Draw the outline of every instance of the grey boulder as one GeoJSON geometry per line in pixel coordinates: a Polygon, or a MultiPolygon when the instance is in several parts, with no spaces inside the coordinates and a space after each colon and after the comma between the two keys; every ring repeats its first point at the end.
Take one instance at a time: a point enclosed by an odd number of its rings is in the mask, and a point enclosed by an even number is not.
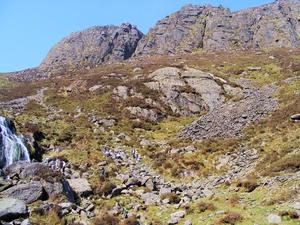
{"type": "Polygon", "coordinates": [[[267,219],[269,224],[280,224],[282,222],[281,217],[275,214],[272,214],[268,215],[267,219]]]}
{"type": "Polygon", "coordinates": [[[38,200],[43,198],[44,190],[42,185],[40,182],[36,182],[34,181],[29,183],[17,185],[12,187],[8,189],[1,193],[5,196],[21,200],[28,204],[32,203],[38,200]]]}
{"type": "Polygon", "coordinates": [[[146,206],[153,205],[158,205],[160,203],[160,199],[159,195],[157,195],[151,192],[143,194],[142,195],[141,197],[144,202],[146,206]]]}
{"type": "Polygon", "coordinates": [[[82,178],[78,178],[76,179],[69,179],[68,181],[70,186],[75,193],[80,197],[86,197],[93,193],[89,183],[87,179],[82,178]]]}
{"type": "Polygon", "coordinates": [[[65,195],[70,202],[75,202],[75,197],[72,189],[69,184],[65,179],[64,181],[60,182],[53,182],[55,183],[47,182],[43,182],[43,186],[46,193],[47,193],[48,197],[51,197],[59,195],[65,195]]]}
{"type": "Polygon", "coordinates": [[[6,220],[4,221],[11,220],[24,216],[25,216],[29,213],[28,212],[25,202],[17,199],[11,198],[4,198],[0,199],[0,220],[6,220]]]}
{"type": "Polygon", "coordinates": [[[180,220],[180,219],[185,217],[186,213],[185,211],[180,211],[176,212],[172,214],[171,213],[171,218],[168,222],[169,225],[171,225],[178,224],[180,220]]]}
{"type": "Polygon", "coordinates": [[[300,121],[300,114],[296,114],[291,116],[291,120],[296,121],[300,121]]]}

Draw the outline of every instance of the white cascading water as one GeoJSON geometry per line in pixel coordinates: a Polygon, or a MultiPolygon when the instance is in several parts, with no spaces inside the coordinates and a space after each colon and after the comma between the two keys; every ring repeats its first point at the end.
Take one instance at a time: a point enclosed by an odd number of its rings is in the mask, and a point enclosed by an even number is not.
{"type": "Polygon", "coordinates": [[[15,162],[20,161],[30,161],[29,153],[27,147],[25,146],[21,137],[16,135],[14,131],[10,128],[9,121],[4,117],[0,116],[0,168],[3,167],[7,166],[15,162]]]}

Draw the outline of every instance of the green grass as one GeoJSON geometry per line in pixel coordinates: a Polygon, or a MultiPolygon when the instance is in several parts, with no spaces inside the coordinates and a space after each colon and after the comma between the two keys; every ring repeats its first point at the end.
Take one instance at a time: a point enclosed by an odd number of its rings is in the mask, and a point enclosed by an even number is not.
{"type": "Polygon", "coordinates": [[[10,81],[8,77],[1,75],[0,76],[0,88],[10,88],[14,86],[15,85],[14,82],[10,81]]]}
{"type": "Polygon", "coordinates": [[[151,140],[159,141],[166,140],[176,139],[179,132],[181,130],[186,126],[190,124],[199,117],[193,117],[189,117],[173,118],[165,120],[160,123],[156,126],[155,127],[153,131],[150,131],[145,134],[145,137],[151,140]]]}
{"type": "MultiPolygon", "coordinates": [[[[183,57],[187,66],[210,72],[232,82],[241,77],[249,79],[259,88],[269,84],[275,84],[279,86],[278,90],[275,96],[279,101],[279,109],[269,117],[254,126],[245,129],[246,137],[238,139],[195,141],[178,139],[178,134],[182,128],[196,120],[199,116],[169,118],[157,124],[139,121],[140,125],[144,129],[133,129],[137,122],[127,118],[123,110],[124,105],[115,102],[112,98],[112,89],[102,93],[91,94],[87,92],[74,94],[64,93],[63,88],[72,82],[65,77],[52,83],[26,84],[28,86],[13,83],[5,77],[0,77],[0,88],[9,88],[10,92],[0,93],[0,99],[9,99],[33,93],[42,86],[50,86],[49,91],[45,92],[45,103],[57,110],[63,109],[55,119],[51,119],[52,114],[43,109],[37,103],[31,102],[22,114],[16,116],[15,121],[19,132],[24,133],[28,132],[27,123],[36,124],[46,137],[42,143],[46,148],[51,144],[65,148],[62,152],[50,152],[43,156],[53,156],[66,158],[74,165],[80,165],[88,163],[93,174],[90,181],[93,186],[98,185],[97,174],[98,170],[97,165],[100,161],[105,160],[100,150],[100,146],[107,145],[114,147],[121,146],[130,151],[130,147],[135,147],[142,156],[145,163],[164,176],[165,180],[177,183],[186,183],[198,178],[204,178],[209,175],[222,175],[226,170],[217,171],[215,167],[218,158],[226,153],[238,150],[240,146],[258,150],[260,160],[254,174],[271,179],[276,175],[286,174],[290,171],[299,169],[300,124],[289,121],[290,115],[300,112],[299,95],[300,81],[296,80],[288,84],[283,80],[299,75],[298,62],[300,58],[299,53],[273,52],[266,52],[258,56],[253,53],[235,53],[229,61],[228,55],[221,53],[217,55],[200,52],[183,57]],[[100,117],[115,116],[118,120],[117,124],[103,132],[93,132],[93,125],[88,122],[88,117],[91,112],[100,117]],[[169,154],[166,150],[188,146],[193,144],[198,150],[194,153],[177,155],[169,154]],[[155,142],[166,141],[169,146],[162,146],[158,144],[151,148],[143,148],[138,144],[142,137],[155,142]],[[183,178],[173,174],[175,169],[182,170],[196,170],[196,177],[183,178]],[[130,136],[131,141],[114,141],[115,136],[123,132],[130,136]],[[249,66],[261,67],[261,71],[247,71],[249,66]],[[82,109],[84,115],[74,118],[78,107],[82,109]],[[276,55],[276,60],[268,60],[270,54],[276,55]],[[20,89],[22,93],[14,94],[20,89]],[[242,76],[243,71],[247,72],[242,76]],[[290,63],[295,64],[290,67],[290,63]]],[[[285,202],[292,200],[298,195],[290,189],[299,185],[298,180],[282,184],[275,184],[271,187],[259,187],[250,193],[244,193],[242,189],[237,192],[230,192],[226,185],[214,190],[216,194],[212,199],[202,199],[191,204],[186,217],[180,221],[180,225],[189,218],[194,224],[216,224],[224,215],[214,215],[218,211],[225,211],[236,212],[243,216],[244,220],[236,224],[245,225],[252,224],[267,225],[266,218],[270,213],[277,213],[289,209],[285,202]],[[201,201],[211,203],[216,207],[216,211],[207,211],[200,213],[197,209],[197,204],[201,201]],[[233,204],[232,200],[237,195],[239,199],[238,203],[233,204]]],[[[104,83],[114,86],[126,83],[134,86],[139,85],[140,81],[130,82],[131,70],[138,65],[109,65],[97,69],[87,74],[77,74],[79,79],[87,79],[89,86],[104,83]],[[102,77],[112,72],[126,74],[126,79],[108,81],[102,77]]],[[[151,206],[140,212],[147,216],[147,222],[157,221],[157,224],[166,224],[171,214],[184,208],[177,209],[173,206],[151,206]]],[[[142,203],[140,199],[134,196],[121,196],[111,199],[104,199],[98,198],[92,199],[97,203],[96,213],[112,208],[116,202],[121,202],[126,208],[131,203],[142,203]]],[[[171,57],[154,58],[151,65],[141,66],[146,74],[155,70],[162,66],[169,66],[177,62],[171,57]]],[[[282,225],[293,225],[299,224],[299,220],[291,220],[284,218],[282,225]]],[[[139,91],[155,97],[156,95],[143,87],[139,91]]],[[[114,183],[121,184],[113,175],[109,180],[114,183]]],[[[117,167],[118,171],[124,172],[129,168],[117,167]]],[[[109,167],[113,170],[116,165],[110,161],[109,167]]],[[[44,221],[44,217],[39,220],[44,221]]]]}

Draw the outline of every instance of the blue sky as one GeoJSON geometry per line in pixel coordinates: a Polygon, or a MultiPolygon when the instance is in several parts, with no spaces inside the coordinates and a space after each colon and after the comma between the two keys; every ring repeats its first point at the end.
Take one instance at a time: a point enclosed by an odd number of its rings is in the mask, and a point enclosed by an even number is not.
{"type": "Polygon", "coordinates": [[[15,71],[37,66],[46,55],[50,48],[57,42],[65,36],[72,32],[81,30],[91,26],[111,24],[118,25],[124,22],[129,22],[136,25],[145,33],[149,30],[149,28],[155,25],[156,21],[176,11],[186,4],[209,4],[217,6],[222,5],[229,8],[234,11],[263,4],[272,2],[272,0],[215,0],[211,1],[203,0],[0,0],[0,72],[4,72],[15,71]]]}

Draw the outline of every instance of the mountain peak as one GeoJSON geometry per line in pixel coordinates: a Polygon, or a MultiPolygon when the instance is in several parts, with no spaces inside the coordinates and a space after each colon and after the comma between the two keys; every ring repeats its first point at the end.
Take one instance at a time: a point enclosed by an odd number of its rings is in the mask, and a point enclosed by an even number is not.
{"type": "Polygon", "coordinates": [[[43,69],[50,68],[54,68],[63,66],[67,68],[95,67],[106,62],[116,62],[128,59],[134,52],[138,42],[142,38],[143,34],[135,26],[128,23],[124,23],[119,26],[115,26],[111,25],[107,26],[95,26],[82,31],[73,33],[63,39],[52,48],[45,59],[43,61],[40,67],[43,69]]]}
{"type": "Polygon", "coordinates": [[[272,3],[231,13],[230,9],[221,6],[217,7],[209,5],[195,5],[189,4],[184,6],[178,11],[158,21],[156,25],[144,36],[135,26],[129,23],[124,23],[119,26],[95,26],[82,31],[73,33],[63,39],[52,48],[38,69],[42,75],[50,71],[54,74],[61,74],[67,71],[85,68],[92,68],[107,63],[119,62],[130,58],[134,56],[153,55],[164,55],[182,53],[190,53],[197,50],[212,51],[253,50],[258,49],[281,48],[295,48],[300,46],[300,0],[278,0],[272,3]]]}

